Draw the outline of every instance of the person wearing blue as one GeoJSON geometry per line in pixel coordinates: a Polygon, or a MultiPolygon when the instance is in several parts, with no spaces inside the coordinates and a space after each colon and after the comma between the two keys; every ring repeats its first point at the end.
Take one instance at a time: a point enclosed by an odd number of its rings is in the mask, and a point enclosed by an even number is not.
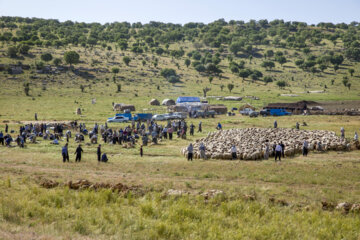
{"type": "Polygon", "coordinates": [[[9,134],[5,141],[6,145],[6,146],[10,147],[12,140],[13,140],[11,136],[9,134]]]}
{"type": "Polygon", "coordinates": [[[218,130],[222,130],[222,126],[220,122],[219,122],[216,129],[218,130]]]}
{"type": "Polygon", "coordinates": [[[279,144],[276,144],[275,151],[275,163],[277,160],[278,157],[280,162],[281,161],[282,149],[281,144],[277,143],[279,144]]]}
{"type": "Polygon", "coordinates": [[[65,161],[69,162],[68,146],[67,142],[63,148],[62,146],[62,150],[63,162],[67,162],[65,161]]]}
{"type": "Polygon", "coordinates": [[[187,157],[188,161],[193,161],[193,146],[191,142],[190,144],[187,148],[188,154],[188,159],[187,157]]]}
{"type": "Polygon", "coordinates": [[[107,162],[108,160],[106,153],[103,153],[101,159],[102,162],[107,162]]]}
{"type": "Polygon", "coordinates": [[[4,144],[4,136],[2,131],[0,131],[0,142],[3,146],[4,144]]]}

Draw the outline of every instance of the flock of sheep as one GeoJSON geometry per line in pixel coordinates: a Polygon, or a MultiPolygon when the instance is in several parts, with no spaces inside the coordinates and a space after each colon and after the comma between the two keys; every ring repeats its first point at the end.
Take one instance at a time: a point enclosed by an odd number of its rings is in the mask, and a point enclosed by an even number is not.
{"type": "MultiPolygon", "coordinates": [[[[245,128],[243,129],[235,129],[225,130],[209,133],[207,137],[197,140],[193,143],[194,149],[194,158],[199,158],[200,154],[199,147],[202,142],[205,145],[207,158],[218,159],[231,159],[231,154],[230,150],[233,145],[236,146],[238,158],[244,160],[252,160],[263,159],[267,141],[270,147],[270,156],[274,155],[273,144],[282,142],[285,146],[284,150],[285,156],[293,156],[301,153],[304,141],[306,139],[308,143],[308,150],[310,151],[316,149],[321,145],[321,150],[338,150],[336,151],[345,150],[349,147],[345,139],[336,136],[334,132],[330,131],[318,130],[311,131],[282,128],[245,128]]],[[[187,154],[187,148],[183,148],[182,151],[183,155],[187,154]]]]}

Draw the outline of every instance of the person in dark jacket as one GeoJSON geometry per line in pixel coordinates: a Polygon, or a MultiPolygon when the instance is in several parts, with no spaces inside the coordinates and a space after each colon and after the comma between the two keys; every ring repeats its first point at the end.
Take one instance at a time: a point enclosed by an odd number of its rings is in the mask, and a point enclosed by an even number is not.
{"type": "Polygon", "coordinates": [[[284,152],[285,150],[285,146],[282,141],[281,141],[280,145],[282,149],[281,154],[283,159],[284,158],[285,158],[284,152]]]}
{"type": "Polygon", "coordinates": [[[187,156],[188,161],[193,161],[193,146],[191,142],[190,144],[187,148],[188,154],[188,158],[187,156]]]}
{"type": "Polygon", "coordinates": [[[143,145],[141,145],[140,148],[140,156],[143,157],[143,145]]]}
{"type": "Polygon", "coordinates": [[[192,123],[191,122],[190,129],[190,135],[193,136],[194,135],[194,131],[195,125],[192,123]]]}
{"type": "Polygon", "coordinates": [[[108,160],[106,153],[103,153],[102,157],[101,158],[102,163],[103,162],[107,162],[108,160]]]}
{"type": "Polygon", "coordinates": [[[3,145],[4,145],[4,136],[1,130],[0,133],[0,144],[3,145]]]}
{"type": "Polygon", "coordinates": [[[97,154],[98,162],[102,161],[101,160],[101,144],[99,144],[97,148],[97,154]]]}
{"type": "Polygon", "coordinates": [[[5,133],[8,133],[8,124],[6,124],[5,127],[5,133]]]}
{"type": "Polygon", "coordinates": [[[63,162],[67,162],[65,161],[69,162],[68,146],[67,142],[64,147],[62,149],[63,162]]]}
{"type": "Polygon", "coordinates": [[[200,120],[198,127],[198,132],[202,132],[202,122],[200,120]]]}
{"type": "Polygon", "coordinates": [[[74,154],[76,154],[76,159],[75,160],[76,162],[80,162],[81,161],[81,157],[83,150],[81,147],[80,143],[79,145],[76,149],[76,150],[74,154]]]}

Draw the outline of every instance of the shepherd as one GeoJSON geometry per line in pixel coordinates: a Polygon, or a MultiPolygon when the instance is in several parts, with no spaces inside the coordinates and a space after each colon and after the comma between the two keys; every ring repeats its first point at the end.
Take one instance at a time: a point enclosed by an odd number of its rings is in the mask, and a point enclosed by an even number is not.
{"type": "Polygon", "coordinates": [[[81,147],[81,145],[80,143],[76,149],[75,153],[73,153],[77,155],[76,156],[75,162],[79,162],[81,161],[81,157],[83,150],[81,147]]]}

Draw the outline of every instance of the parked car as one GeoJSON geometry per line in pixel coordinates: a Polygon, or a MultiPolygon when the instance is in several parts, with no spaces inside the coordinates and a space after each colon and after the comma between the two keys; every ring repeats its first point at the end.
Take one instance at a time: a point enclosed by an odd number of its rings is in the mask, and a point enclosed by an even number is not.
{"type": "Polygon", "coordinates": [[[251,109],[252,108],[244,108],[244,109],[240,111],[240,114],[244,115],[248,115],[255,110],[251,109]]]}
{"type": "Polygon", "coordinates": [[[120,116],[114,116],[116,117],[110,118],[108,119],[107,122],[112,123],[112,122],[115,123],[115,122],[120,123],[126,122],[130,120],[128,117],[120,116]]]}
{"type": "Polygon", "coordinates": [[[186,119],[188,115],[188,113],[186,112],[175,112],[172,114],[176,115],[179,119],[186,119]]]}
{"type": "Polygon", "coordinates": [[[285,111],[287,110],[281,109],[264,109],[260,111],[260,115],[265,116],[263,117],[268,116],[284,116],[293,114],[290,112],[285,111]]]}
{"type": "Polygon", "coordinates": [[[209,110],[211,111],[197,111],[196,116],[196,117],[200,117],[204,118],[208,117],[212,117],[214,118],[216,114],[217,113],[213,110],[209,110]]]}
{"type": "Polygon", "coordinates": [[[167,120],[166,116],[163,114],[156,114],[158,115],[154,115],[152,118],[152,120],[158,121],[162,121],[167,120]]]}
{"type": "Polygon", "coordinates": [[[167,121],[168,120],[182,119],[182,116],[176,113],[166,113],[168,114],[164,114],[164,115],[167,121]]]}
{"type": "Polygon", "coordinates": [[[251,111],[249,114],[249,117],[258,117],[259,116],[259,112],[255,111],[251,111]]]}

